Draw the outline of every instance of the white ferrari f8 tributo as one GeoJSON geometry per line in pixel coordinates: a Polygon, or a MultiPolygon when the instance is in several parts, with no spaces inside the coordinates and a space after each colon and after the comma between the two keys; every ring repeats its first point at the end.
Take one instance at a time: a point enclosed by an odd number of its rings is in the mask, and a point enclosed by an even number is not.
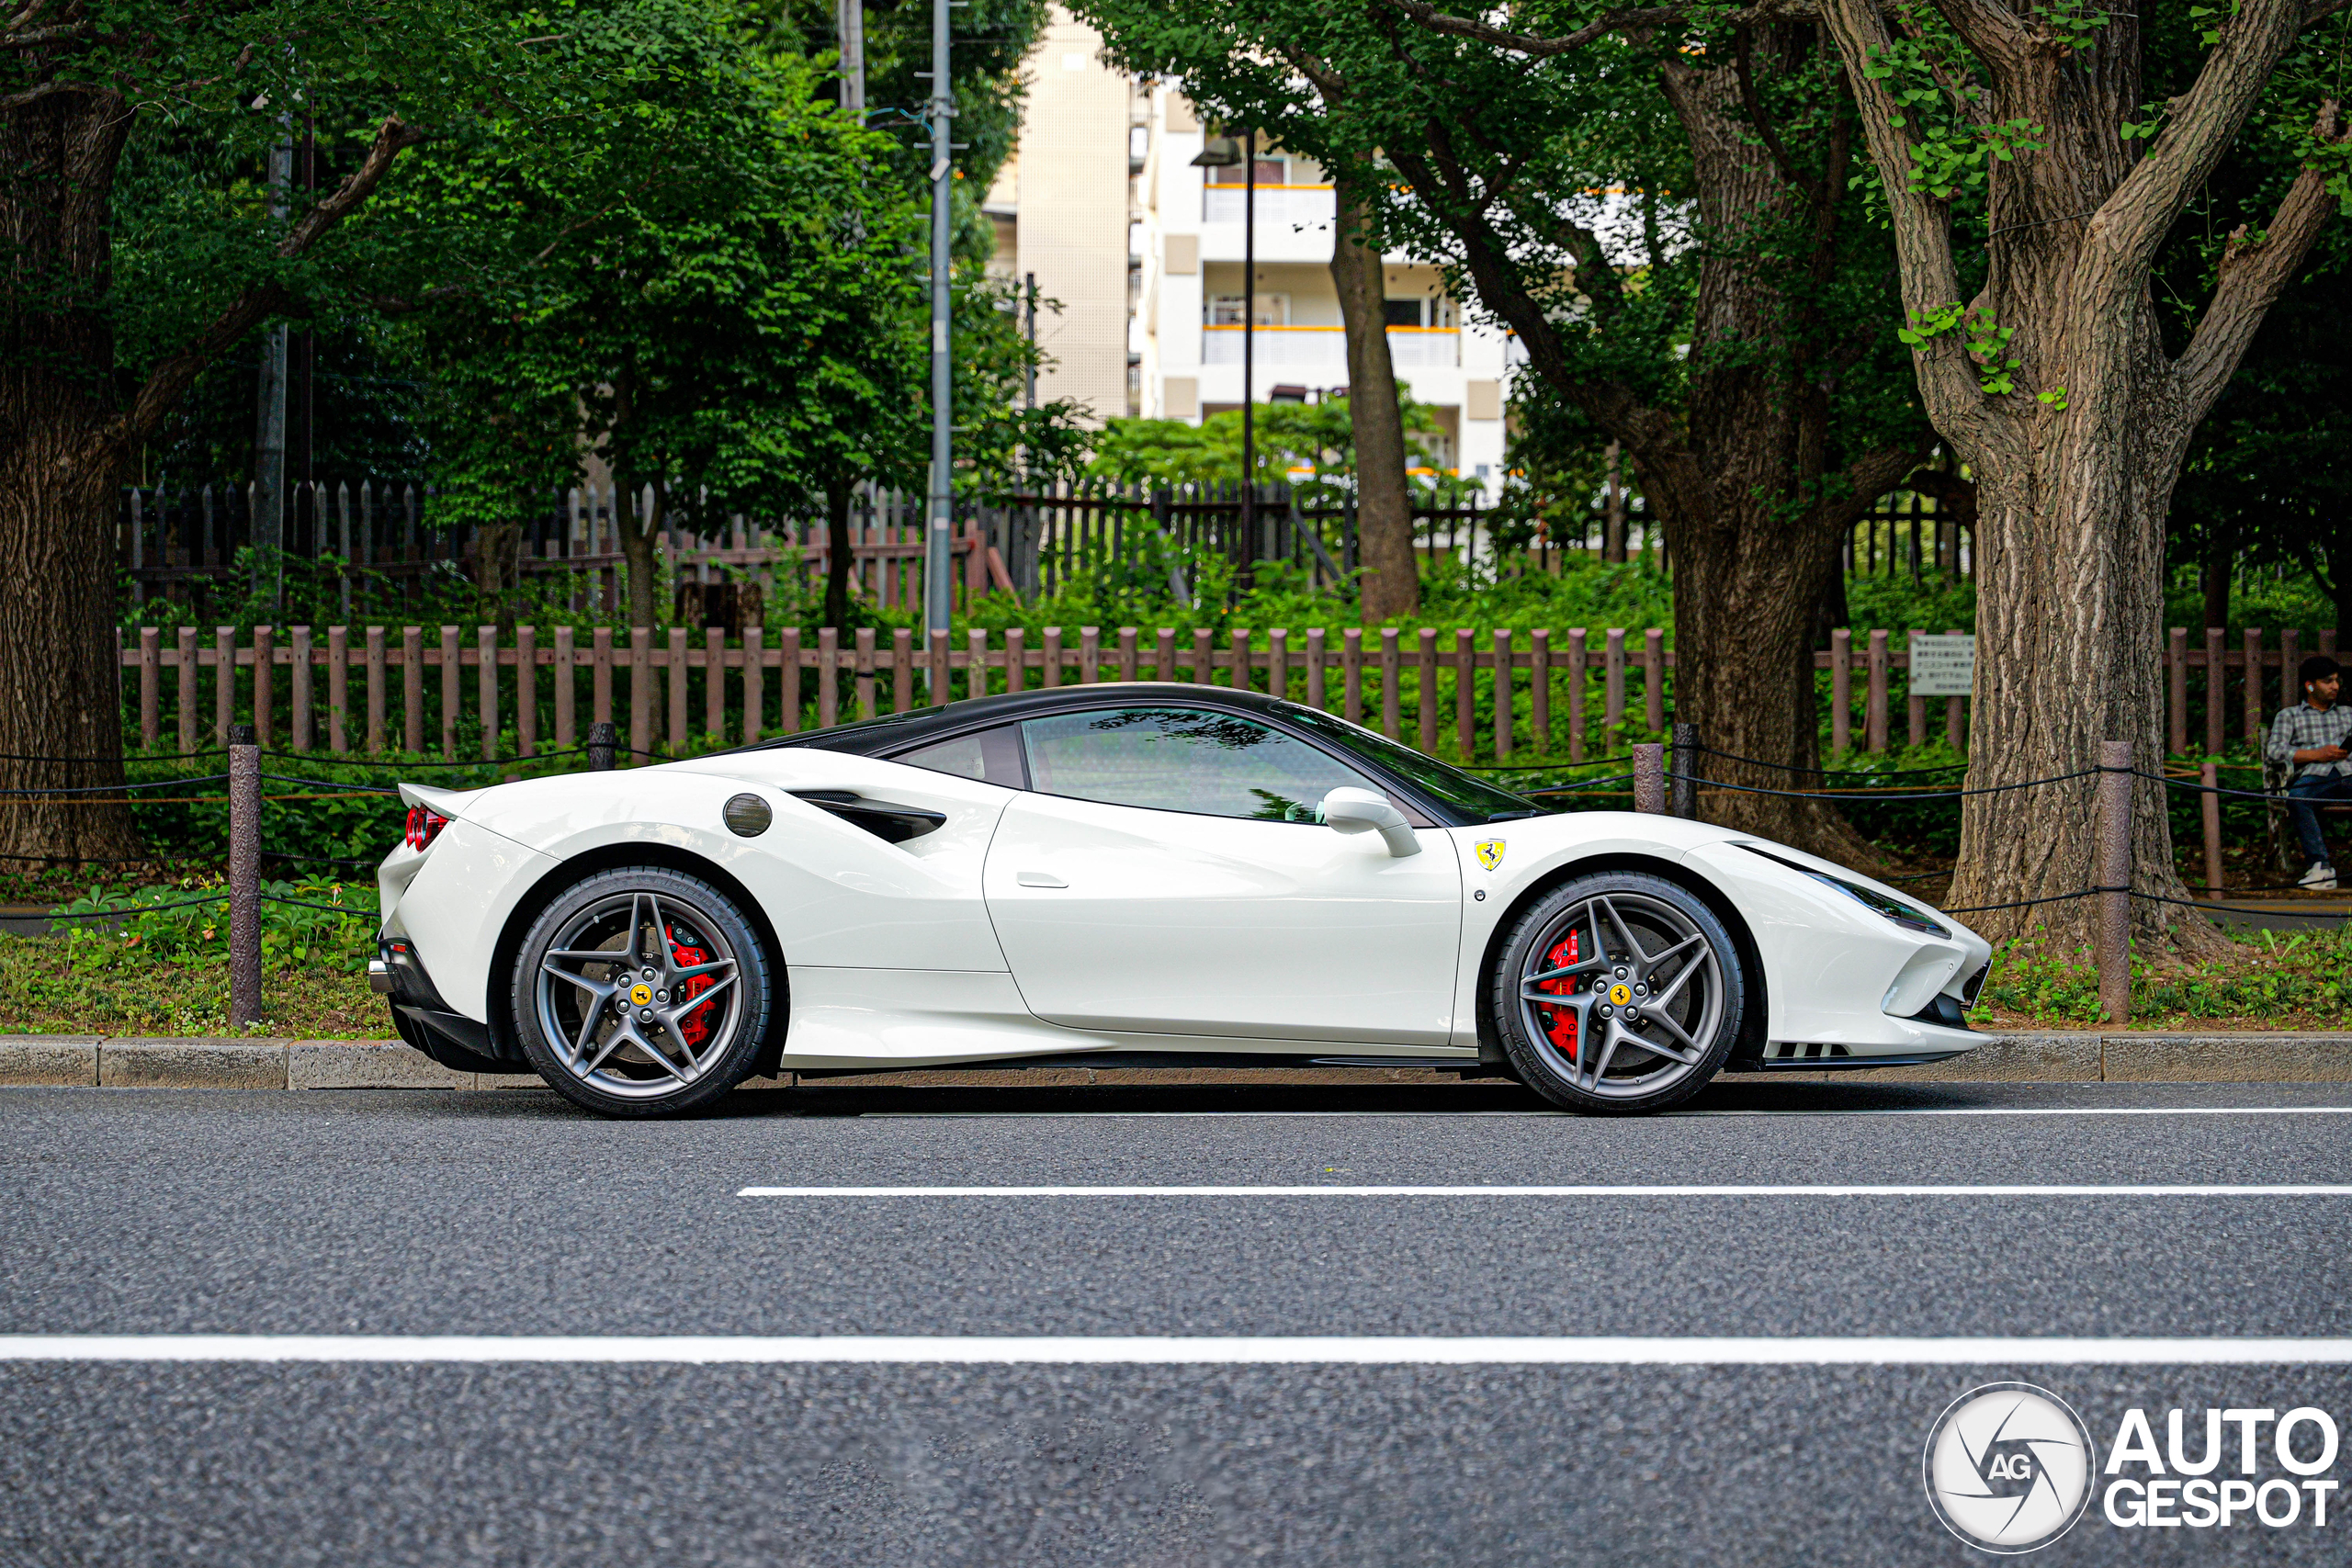
{"type": "Polygon", "coordinates": [[[1719,1072],[1908,1065],[1954,1056],[1978,1041],[1964,1021],[1990,957],[1986,942],[1951,919],[1838,865],[1752,836],[1677,818],[1602,810],[1556,814],[1343,719],[1278,699],[1221,688],[1147,682],[1067,687],[978,699],[656,766],[543,777],[464,794],[406,784],[410,831],[379,869],[383,923],[372,976],[408,1043],[458,1071],[535,1071],[576,1104],[617,1117],[673,1114],[704,1107],[750,1077],[1020,1063],[1424,1066],[1517,1079],[1559,1105],[1591,1112],[1651,1112],[1683,1102],[1719,1072]]]}

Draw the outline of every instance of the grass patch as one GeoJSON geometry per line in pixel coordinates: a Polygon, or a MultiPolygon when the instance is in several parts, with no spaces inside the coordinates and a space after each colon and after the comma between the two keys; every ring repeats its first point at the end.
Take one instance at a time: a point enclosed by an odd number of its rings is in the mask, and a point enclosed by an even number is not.
{"type": "Polygon", "coordinates": [[[90,964],[62,937],[0,936],[0,1030],[9,1032],[175,1037],[243,1035],[306,1039],[388,1039],[394,1034],[385,1001],[368,989],[365,976],[341,964],[290,960],[264,965],[262,1020],[243,1030],[231,1030],[227,1021],[229,967],[225,953],[90,964]]]}
{"type": "MultiPolygon", "coordinates": [[[[2352,1030],[2352,921],[2333,929],[2286,934],[2271,931],[2227,933],[2232,949],[2222,956],[2198,961],[2133,957],[2132,1013],[2125,1027],[2152,1029],[2294,1030],[2352,1030]]],[[[2098,1005],[2098,976],[2088,948],[2064,949],[2028,936],[1996,950],[1992,969],[1970,1020],[1982,1028],[2083,1028],[2108,1023],[2098,1005]]]]}

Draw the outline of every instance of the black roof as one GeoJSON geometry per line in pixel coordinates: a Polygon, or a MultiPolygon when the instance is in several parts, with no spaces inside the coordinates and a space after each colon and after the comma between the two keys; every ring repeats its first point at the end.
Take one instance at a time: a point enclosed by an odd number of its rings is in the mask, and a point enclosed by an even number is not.
{"type": "Polygon", "coordinates": [[[1363,769],[1417,805],[1430,820],[1458,826],[1498,819],[1502,816],[1537,814],[1532,803],[1375,737],[1341,739],[1331,717],[1270,695],[1242,689],[1175,682],[1115,682],[1049,688],[978,697],[853,724],[763,740],[741,750],[806,748],[888,759],[930,742],[1023,718],[1128,704],[1174,704],[1250,716],[1327,750],[1335,746],[1363,769]]]}
{"type": "Polygon", "coordinates": [[[1187,705],[1278,719],[1291,705],[1263,694],[1217,686],[1171,682],[1118,682],[1046,688],[967,699],[848,725],[763,740],[743,750],[808,748],[883,757],[909,747],[1007,721],[1136,701],[1159,702],[1180,700],[1187,705]]]}

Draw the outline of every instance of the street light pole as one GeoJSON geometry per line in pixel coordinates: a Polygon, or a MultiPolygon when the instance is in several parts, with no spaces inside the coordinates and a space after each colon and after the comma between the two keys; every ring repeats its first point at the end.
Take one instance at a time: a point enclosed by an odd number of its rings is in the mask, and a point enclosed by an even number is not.
{"type": "Polygon", "coordinates": [[[931,246],[930,250],[933,430],[924,597],[926,629],[935,637],[949,630],[951,615],[952,444],[952,376],[949,356],[951,297],[949,288],[953,107],[950,80],[950,0],[933,0],[932,94],[929,106],[933,136],[931,246]]]}
{"type": "Polygon", "coordinates": [[[1244,247],[1245,253],[1242,416],[1242,460],[1244,485],[1240,515],[1241,550],[1238,577],[1244,587],[1250,586],[1251,566],[1257,550],[1253,412],[1254,392],[1254,209],[1256,135],[1253,127],[1245,133],[1244,157],[1245,179],[1244,247]]]}

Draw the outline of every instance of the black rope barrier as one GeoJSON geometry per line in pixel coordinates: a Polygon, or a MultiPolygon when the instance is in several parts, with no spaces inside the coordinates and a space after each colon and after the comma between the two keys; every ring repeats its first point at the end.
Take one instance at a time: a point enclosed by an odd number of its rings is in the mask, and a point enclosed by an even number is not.
{"type": "Polygon", "coordinates": [[[182,777],[144,783],[16,790],[0,790],[0,796],[16,797],[57,797],[124,793],[180,785],[198,784],[226,781],[229,774],[220,774],[182,777]]]}
{"type": "Polygon", "coordinates": [[[258,776],[265,780],[295,784],[347,794],[368,794],[383,795],[398,795],[398,788],[351,784],[264,773],[258,776]]]}
{"type": "Polygon", "coordinates": [[[181,753],[143,753],[126,750],[114,756],[57,756],[43,754],[24,754],[0,753],[0,760],[70,763],[142,762],[189,760],[227,754],[224,748],[181,753]]]}
{"type": "Polygon", "coordinates": [[[22,917],[63,920],[120,919],[140,914],[189,907],[201,904],[224,904],[230,897],[228,890],[224,888],[218,893],[164,904],[132,906],[107,909],[73,913],[53,913],[42,916],[22,917]]]}
{"type": "Polygon", "coordinates": [[[255,896],[263,902],[325,910],[356,918],[373,919],[379,917],[379,911],[374,908],[350,905],[327,904],[264,893],[255,896]]]}
{"type": "Polygon", "coordinates": [[[1791,773],[1815,773],[1826,776],[1850,776],[1886,777],[1907,776],[1965,771],[1969,764],[1964,762],[1915,769],[1876,770],[1862,768],[1831,769],[1816,767],[1808,768],[1772,762],[1743,756],[1703,745],[1690,749],[1704,754],[1720,757],[1747,764],[1791,773]]]}
{"type": "Polygon", "coordinates": [[[1898,793],[1827,790],[1781,790],[1738,784],[1668,771],[1662,775],[1668,780],[1686,781],[1700,786],[1767,795],[1859,803],[1893,803],[1916,802],[2007,793],[2083,778],[2103,771],[2096,766],[2073,773],[2000,785],[1947,790],[1925,790],[1898,793]]]}
{"type": "Polygon", "coordinates": [[[1515,792],[1528,796],[1574,792],[1632,780],[1636,775],[1625,773],[1564,784],[1544,786],[1515,792]]]}

